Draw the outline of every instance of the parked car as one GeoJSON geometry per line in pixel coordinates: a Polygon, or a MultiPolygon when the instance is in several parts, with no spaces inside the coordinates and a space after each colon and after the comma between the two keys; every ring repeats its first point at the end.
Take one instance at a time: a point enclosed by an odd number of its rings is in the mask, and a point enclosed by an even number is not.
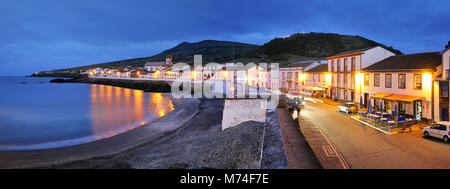
{"type": "Polygon", "coordinates": [[[430,126],[423,128],[423,133],[425,137],[433,137],[437,138],[442,139],[447,143],[449,142],[450,128],[450,122],[437,122],[430,126]]]}
{"type": "Polygon", "coordinates": [[[340,112],[344,112],[348,114],[351,113],[357,113],[358,111],[358,109],[356,104],[352,102],[348,102],[348,103],[338,106],[338,111],[340,112]]]}
{"type": "Polygon", "coordinates": [[[286,105],[287,103],[288,109],[289,111],[293,110],[297,110],[299,112],[304,108],[305,102],[298,97],[295,97],[291,98],[287,98],[286,105]]]}

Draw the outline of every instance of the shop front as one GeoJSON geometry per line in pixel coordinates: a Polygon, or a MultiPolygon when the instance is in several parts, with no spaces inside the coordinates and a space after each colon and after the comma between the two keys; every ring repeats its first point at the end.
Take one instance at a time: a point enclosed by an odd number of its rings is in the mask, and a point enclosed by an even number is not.
{"type": "MultiPolygon", "coordinates": [[[[377,110],[381,110],[391,115],[393,115],[396,110],[399,116],[405,118],[409,118],[417,120],[422,122],[423,116],[423,111],[424,107],[425,97],[406,95],[397,94],[383,93],[379,93],[370,97],[374,100],[374,106],[377,110]]],[[[431,109],[429,106],[424,108],[431,109]]]]}

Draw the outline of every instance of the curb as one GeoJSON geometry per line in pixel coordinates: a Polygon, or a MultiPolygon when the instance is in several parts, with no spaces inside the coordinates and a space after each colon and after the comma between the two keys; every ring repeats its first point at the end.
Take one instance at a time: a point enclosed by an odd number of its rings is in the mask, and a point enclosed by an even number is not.
{"type": "Polygon", "coordinates": [[[301,132],[302,132],[315,155],[324,169],[350,169],[350,167],[343,157],[343,156],[332,141],[328,137],[316,124],[310,117],[308,113],[304,111],[300,111],[298,118],[298,124],[301,132]]]}

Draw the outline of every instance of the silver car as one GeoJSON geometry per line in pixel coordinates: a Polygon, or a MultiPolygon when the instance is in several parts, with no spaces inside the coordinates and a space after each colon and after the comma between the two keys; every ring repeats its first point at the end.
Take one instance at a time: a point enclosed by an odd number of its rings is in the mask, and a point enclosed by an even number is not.
{"type": "Polygon", "coordinates": [[[340,112],[344,112],[348,114],[351,113],[357,113],[358,111],[357,105],[354,103],[351,102],[338,106],[338,111],[340,112]]]}

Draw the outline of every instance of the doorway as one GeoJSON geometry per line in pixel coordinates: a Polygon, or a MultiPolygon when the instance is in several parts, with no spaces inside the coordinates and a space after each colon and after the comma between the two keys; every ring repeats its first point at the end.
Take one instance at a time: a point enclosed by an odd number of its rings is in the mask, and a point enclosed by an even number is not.
{"type": "Polygon", "coordinates": [[[367,108],[368,108],[369,96],[369,94],[368,93],[364,93],[364,107],[367,108]]]}
{"type": "Polygon", "coordinates": [[[414,113],[415,117],[417,120],[421,120],[422,112],[422,102],[420,101],[414,101],[414,113]]]}
{"type": "Polygon", "coordinates": [[[442,121],[449,121],[449,113],[448,108],[441,108],[441,115],[442,121]]]}

